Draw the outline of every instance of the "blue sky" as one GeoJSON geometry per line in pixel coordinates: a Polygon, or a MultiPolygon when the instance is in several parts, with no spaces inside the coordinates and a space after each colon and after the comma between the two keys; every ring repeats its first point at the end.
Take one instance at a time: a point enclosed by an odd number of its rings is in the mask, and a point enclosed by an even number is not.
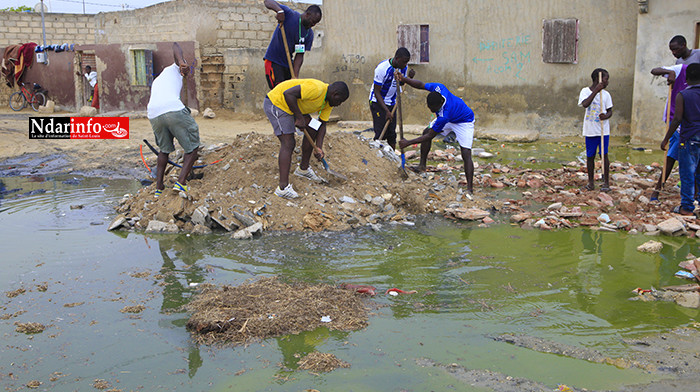
{"type": "MultiPolygon", "coordinates": [[[[83,13],[83,5],[86,13],[91,14],[101,12],[106,12],[117,11],[125,9],[131,10],[145,7],[166,1],[163,0],[44,0],[44,4],[48,7],[49,12],[64,13],[83,13]]],[[[25,6],[34,7],[41,0],[2,0],[0,8],[25,6]]],[[[312,3],[321,4],[322,0],[308,1],[304,3],[312,3]]]]}

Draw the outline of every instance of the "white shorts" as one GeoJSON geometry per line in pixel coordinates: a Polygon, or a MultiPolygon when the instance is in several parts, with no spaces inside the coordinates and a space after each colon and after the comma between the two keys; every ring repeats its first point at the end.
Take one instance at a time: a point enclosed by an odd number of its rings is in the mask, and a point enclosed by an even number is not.
{"type": "MultiPolygon", "coordinates": [[[[460,146],[464,148],[471,149],[472,147],[474,131],[474,122],[452,123],[447,123],[443,128],[441,134],[446,136],[450,134],[450,132],[455,132],[456,138],[460,146]]],[[[433,119],[429,125],[431,129],[437,119],[433,119]]]]}

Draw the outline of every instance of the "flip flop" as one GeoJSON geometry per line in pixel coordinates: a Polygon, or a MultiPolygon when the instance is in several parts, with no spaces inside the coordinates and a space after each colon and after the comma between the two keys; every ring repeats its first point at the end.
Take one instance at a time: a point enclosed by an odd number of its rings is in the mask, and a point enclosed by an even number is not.
{"type": "Polygon", "coordinates": [[[605,193],[610,192],[611,188],[609,187],[601,187],[600,191],[605,193]]]}
{"type": "Polygon", "coordinates": [[[161,196],[162,192],[162,190],[157,189],[154,193],[154,197],[157,198],[161,196]]]}
{"type": "Polygon", "coordinates": [[[179,182],[175,182],[175,184],[173,187],[174,190],[183,192],[187,193],[188,191],[188,187],[185,185],[180,184],[179,182]]]}

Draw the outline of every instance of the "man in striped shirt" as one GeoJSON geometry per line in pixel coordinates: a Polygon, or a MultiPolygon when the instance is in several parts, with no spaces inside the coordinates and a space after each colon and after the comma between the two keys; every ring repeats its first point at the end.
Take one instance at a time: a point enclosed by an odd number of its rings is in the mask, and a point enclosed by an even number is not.
{"type": "MultiPolygon", "coordinates": [[[[408,69],[407,65],[410,58],[410,52],[405,47],[401,47],[395,53],[394,57],[383,61],[375,68],[373,83],[369,97],[375,135],[374,140],[379,139],[387,121],[391,121],[383,138],[394,149],[396,145],[396,123],[392,112],[396,103],[397,86],[397,82],[394,77],[395,70],[399,72],[405,77],[408,69]]],[[[415,72],[412,68],[408,73],[410,78],[414,77],[415,72]]]]}

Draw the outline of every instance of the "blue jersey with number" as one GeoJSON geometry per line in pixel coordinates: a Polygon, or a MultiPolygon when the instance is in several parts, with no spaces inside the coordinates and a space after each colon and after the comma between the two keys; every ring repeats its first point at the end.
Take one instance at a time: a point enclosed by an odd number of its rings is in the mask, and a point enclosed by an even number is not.
{"type": "Polygon", "coordinates": [[[441,133],[444,126],[448,123],[455,123],[474,122],[474,114],[471,108],[470,109],[462,99],[452,94],[443,84],[437,83],[425,83],[425,89],[432,92],[437,92],[442,95],[445,100],[444,104],[436,114],[437,116],[432,128],[434,132],[441,133]]]}

